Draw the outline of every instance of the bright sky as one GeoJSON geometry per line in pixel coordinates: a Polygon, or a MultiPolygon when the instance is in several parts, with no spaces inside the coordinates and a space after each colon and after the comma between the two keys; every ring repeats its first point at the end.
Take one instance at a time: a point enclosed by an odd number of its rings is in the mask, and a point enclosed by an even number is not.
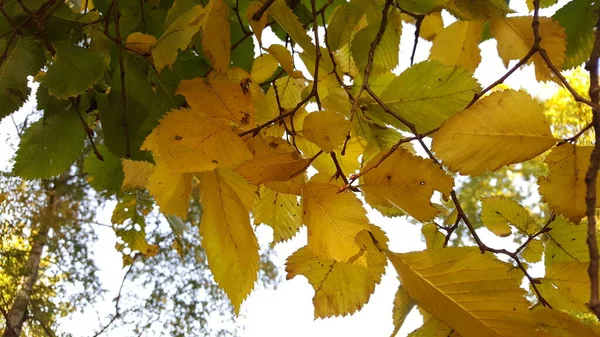
{"type": "MultiPolygon", "coordinates": [[[[314,290],[303,276],[282,282],[275,290],[255,289],[243,305],[239,321],[246,327],[239,335],[249,337],[310,336],[389,336],[392,331],[392,301],[399,284],[396,273],[389,264],[386,273],[366,306],[353,316],[314,320],[312,301],[314,290]]],[[[109,290],[103,302],[82,314],[75,314],[61,325],[61,330],[71,333],[75,336],[91,336],[101,323],[97,321],[96,310],[103,319],[115,310],[112,299],[116,294],[124,273],[121,267],[121,255],[114,250],[116,239],[110,228],[98,227],[99,240],[93,251],[100,271],[99,276],[105,288],[109,290]]],[[[392,251],[403,252],[422,250],[426,247],[421,238],[420,226],[411,225],[404,218],[388,219],[367,207],[370,221],[379,226],[387,233],[392,251]]],[[[482,61],[475,74],[482,86],[487,86],[503,75],[506,69],[497,55],[495,40],[481,43],[482,61]]],[[[536,82],[532,66],[516,71],[505,83],[515,89],[526,88],[528,92],[541,98],[547,98],[552,92],[536,82]]],[[[0,124],[0,168],[6,169],[14,153],[15,146],[7,145],[16,143],[17,136],[12,118],[7,117],[0,124]]],[[[295,238],[276,247],[275,262],[283,276],[286,257],[306,244],[306,232],[304,228],[295,238]]],[[[399,71],[408,68],[413,39],[414,28],[405,25],[402,37],[399,71]]],[[[405,336],[421,324],[421,316],[413,309],[398,336],[405,336]]],[[[482,239],[489,245],[511,247],[511,239],[501,240],[485,230],[481,230],[482,239]]],[[[267,248],[272,238],[272,230],[266,226],[259,226],[257,235],[262,248],[267,248]]],[[[97,214],[97,222],[109,224],[114,204],[110,203],[97,214]]],[[[415,62],[427,59],[431,43],[420,40],[415,62]]],[[[34,108],[34,99],[12,116],[16,123],[20,124],[27,112],[34,108]]],[[[510,6],[519,13],[526,13],[525,0],[512,0],[510,6]]],[[[563,0],[557,5],[542,11],[541,15],[550,15],[568,1],[563,0]]],[[[262,37],[267,46],[278,42],[272,33],[262,37]]],[[[131,336],[126,330],[112,335],[131,336]]],[[[215,321],[210,323],[216,328],[220,321],[215,314],[215,321]]],[[[445,24],[449,24],[449,17],[444,16],[445,24]]]]}

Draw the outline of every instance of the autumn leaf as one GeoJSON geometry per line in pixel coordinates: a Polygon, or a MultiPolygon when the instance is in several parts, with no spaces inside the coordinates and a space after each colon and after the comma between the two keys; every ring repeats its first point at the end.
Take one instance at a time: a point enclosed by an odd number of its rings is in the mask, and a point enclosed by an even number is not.
{"type": "Polygon", "coordinates": [[[371,238],[372,234],[383,246],[388,240],[380,229],[371,225],[371,229],[361,231],[356,238],[358,243],[364,251],[363,255],[366,259],[367,266],[346,262],[335,261],[312,253],[308,246],[304,246],[288,257],[286,264],[287,279],[291,279],[297,275],[304,275],[315,290],[313,301],[315,309],[315,318],[323,318],[331,316],[338,316],[352,314],[364,306],[368,301],[375,288],[375,285],[379,283],[387,263],[385,256],[375,245],[371,238]]]}
{"type": "Polygon", "coordinates": [[[339,193],[339,187],[333,184],[325,183],[309,182],[303,187],[302,198],[303,221],[308,229],[308,249],[313,255],[341,262],[347,261],[359,252],[360,248],[355,239],[360,231],[370,229],[366,216],[366,212],[358,198],[352,193],[348,191],[339,193]]]}
{"type": "Polygon", "coordinates": [[[151,50],[153,46],[157,43],[157,39],[154,36],[138,32],[134,32],[128,36],[125,42],[125,46],[129,49],[133,50],[138,53],[143,54],[148,54],[151,50]]]}
{"type": "Polygon", "coordinates": [[[512,270],[512,265],[499,261],[489,254],[483,254],[475,247],[450,247],[403,254],[387,252],[388,257],[398,272],[403,286],[418,304],[464,337],[473,337],[485,335],[496,336],[521,336],[532,335],[535,330],[533,319],[527,314],[529,303],[523,296],[525,292],[520,286],[522,275],[512,270]],[[472,284],[478,284],[477,291],[473,291],[472,284]]]}
{"type": "Polygon", "coordinates": [[[451,170],[470,175],[478,175],[488,171],[493,171],[505,165],[522,162],[535,157],[552,147],[557,142],[552,134],[543,112],[543,107],[526,93],[521,91],[506,90],[493,93],[478,101],[474,105],[444,122],[433,138],[432,149],[451,170]]]}
{"type": "Polygon", "coordinates": [[[154,169],[154,164],[147,162],[135,161],[127,159],[122,159],[121,163],[123,168],[124,176],[123,182],[121,188],[124,190],[128,188],[143,188],[147,185],[148,180],[154,169]]]}
{"type": "Polygon", "coordinates": [[[255,204],[252,212],[255,224],[265,224],[273,228],[273,240],[272,245],[289,240],[298,232],[302,225],[302,215],[301,208],[296,195],[277,192],[262,186],[259,191],[259,197],[255,204]]]}
{"type": "MultiPolygon", "coordinates": [[[[533,45],[534,41],[533,31],[531,27],[532,17],[528,16],[522,16],[520,17],[503,17],[495,18],[491,23],[491,34],[498,40],[498,52],[504,63],[507,68],[510,60],[521,59],[527,54],[533,45]]],[[[554,65],[560,69],[564,65],[565,57],[566,43],[564,30],[558,22],[546,17],[539,17],[540,24],[539,29],[541,38],[540,47],[545,49],[550,59],[554,65]]],[[[536,78],[540,81],[558,80],[551,70],[539,54],[535,54],[527,63],[533,62],[535,66],[536,78]]]]}
{"type": "Polygon", "coordinates": [[[216,72],[220,74],[226,73],[230,63],[230,56],[231,52],[230,37],[229,8],[223,0],[210,0],[206,8],[206,17],[203,23],[202,46],[212,65],[216,72]]]}
{"type": "Polygon", "coordinates": [[[246,13],[246,17],[252,28],[252,31],[255,35],[259,43],[262,44],[262,33],[267,24],[268,18],[268,14],[263,14],[260,19],[261,20],[255,21],[253,18],[254,14],[263,6],[260,2],[251,2],[248,6],[246,13]]]}
{"type": "Polygon", "coordinates": [[[456,65],[461,66],[472,72],[477,68],[481,60],[480,50],[479,45],[483,29],[483,22],[479,21],[456,21],[438,33],[433,42],[430,54],[430,59],[439,61],[444,64],[452,66],[456,65]]]}
{"type": "Polygon", "coordinates": [[[211,170],[217,167],[231,167],[251,158],[251,154],[242,140],[223,119],[217,118],[193,109],[182,108],[170,111],[161,121],[152,134],[156,140],[156,147],[150,148],[145,142],[144,148],[152,150],[154,154],[160,156],[160,160],[170,167],[173,172],[199,172],[211,170]]]}
{"type": "MultiPolygon", "coordinates": [[[[541,194],[543,200],[554,210],[558,213],[563,215],[574,222],[579,222],[586,214],[585,196],[587,187],[585,181],[585,176],[589,166],[589,161],[593,147],[587,146],[578,146],[567,143],[554,148],[547,157],[545,161],[549,168],[549,174],[538,178],[539,193],[541,194]]],[[[600,196],[600,190],[598,190],[596,195],[600,196]]]]}
{"type": "Polygon", "coordinates": [[[310,159],[303,159],[298,157],[297,153],[285,153],[264,157],[256,158],[243,163],[235,170],[249,181],[252,183],[258,185],[275,181],[286,181],[301,173],[306,169],[310,162],[310,159]]]}
{"type": "Polygon", "coordinates": [[[205,251],[209,265],[216,281],[225,292],[232,303],[236,314],[239,313],[241,304],[253,288],[258,275],[259,264],[258,243],[251,226],[248,211],[252,206],[255,189],[242,178],[226,171],[216,170],[202,173],[200,177],[201,193],[201,201],[204,208],[200,225],[200,234],[202,238],[202,245],[205,251]]]}
{"type": "Polygon", "coordinates": [[[329,111],[319,111],[308,114],[308,115],[304,120],[302,135],[309,140],[321,148],[324,152],[331,152],[335,149],[342,146],[343,143],[350,130],[351,122],[347,120],[340,114],[329,111]]]}
{"type": "Polygon", "coordinates": [[[484,226],[497,235],[504,237],[511,234],[510,224],[515,227],[524,234],[533,235],[538,231],[540,227],[525,208],[513,200],[505,197],[497,196],[482,199],[482,211],[481,218],[484,226]]]}
{"type": "Polygon", "coordinates": [[[190,106],[194,109],[211,116],[222,118],[232,121],[242,128],[249,128],[254,126],[256,111],[252,99],[252,95],[249,90],[245,89],[245,80],[239,81],[233,81],[226,77],[218,77],[209,79],[201,78],[197,78],[181,81],[177,89],[177,94],[183,95],[190,106]]]}
{"type": "Polygon", "coordinates": [[[383,154],[373,159],[365,168],[366,173],[362,176],[360,187],[364,194],[367,203],[373,207],[381,206],[399,209],[421,221],[426,221],[431,219],[440,212],[431,204],[430,200],[435,190],[441,191],[443,195],[449,195],[454,185],[453,179],[431,160],[415,156],[403,149],[398,149],[374,169],[370,168],[379,162],[383,154]]]}

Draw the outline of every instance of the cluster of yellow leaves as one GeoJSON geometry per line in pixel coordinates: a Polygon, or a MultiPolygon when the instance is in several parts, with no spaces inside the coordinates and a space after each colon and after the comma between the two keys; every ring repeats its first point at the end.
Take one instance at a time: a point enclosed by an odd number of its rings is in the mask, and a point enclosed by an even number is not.
{"type": "MultiPolygon", "coordinates": [[[[181,81],[177,90],[189,106],[168,111],[141,147],[152,153],[154,164],[123,160],[124,177],[123,188],[146,188],[165,214],[186,218],[192,186],[198,183],[203,209],[200,231],[207,259],[216,281],[229,297],[237,313],[256,282],[259,266],[259,247],[251,225],[265,224],[273,228],[273,245],[291,238],[306,224],[308,243],[289,257],[286,264],[287,278],[304,275],[314,288],[315,318],[352,314],[366,304],[390,259],[398,272],[403,286],[395,297],[394,322],[397,330],[415,302],[431,316],[413,336],[551,336],[553,332],[567,327],[584,335],[596,331],[560,313],[543,309],[532,310],[520,284],[524,275],[512,265],[471,247],[442,248],[448,240],[433,222],[443,208],[432,202],[437,191],[445,201],[454,189],[454,179],[444,170],[474,176],[534,158],[552,149],[546,160],[551,173],[539,179],[540,194],[555,212],[577,223],[585,214],[585,174],[592,148],[556,142],[541,104],[525,92],[512,90],[496,91],[470,105],[469,101],[481,88],[471,75],[481,61],[479,44],[487,22],[504,64],[523,58],[535,43],[530,17],[503,17],[510,11],[503,0],[479,2],[463,0],[397,1],[412,12],[422,14],[420,35],[433,42],[429,61],[416,64],[397,77],[390,71],[397,66],[402,21],[415,21],[394,8],[387,17],[388,26],[379,34],[380,13],[376,5],[367,1],[344,2],[332,13],[327,34],[330,53],[320,53],[319,74],[310,82],[295,66],[293,56],[285,46],[272,44],[254,62],[250,73],[230,67],[229,8],[222,0],[211,0],[206,7],[196,6],[181,15],[167,18],[164,34],[158,39],[134,32],[125,42],[127,48],[149,57],[159,72],[176,61],[178,50],[187,49],[197,32],[202,31],[201,43],[213,69],[207,77],[181,81]],[[406,214],[426,224],[421,228],[429,250],[401,255],[388,251],[386,234],[370,222],[354,187],[359,188],[367,204],[387,215],[406,214]],[[398,120],[405,120],[420,132],[433,130],[432,151],[441,162],[416,156],[397,129],[409,129],[398,120]],[[358,85],[367,70],[373,74],[369,87],[380,98],[356,97],[360,109],[352,111],[353,101],[335,76],[350,75],[358,85]],[[316,84],[320,104],[318,111],[307,112],[304,100],[316,84]],[[440,12],[443,7],[462,19],[444,28],[440,12]],[[340,174],[348,174],[360,184],[350,188],[340,174]],[[382,40],[371,56],[367,46],[378,36],[382,40]],[[280,68],[282,72],[265,91],[259,85],[271,80],[280,68]],[[308,179],[306,172],[310,167],[319,172],[308,179]]],[[[576,244],[562,241],[574,225],[560,215],[545,233],[525,208],[506,197],[483,198],[481,219],[485,228],[502,237],[517,231],[531,238],[518,257],[529,263],[539,262],[545,253],[547,273],[541,281],[540,292],[563,307],[582,311],[588,292],[585,275],[586,258],[578,251],[585,234],[577,232],[576,244]]],[[[245,15],[261,47],[263,31],[272,18],[303,50],[300,56],[308,69],[316,69],[317,51],[311,38],[284,0],[275,0],[258,21],[252,17],[264,4],[251,2],[245,15]]],[[[559,69],[564,64],[566,43],[563,28],[550,18],[540,18],[541,46],[559,69]]],[[[557,79],[538,53],[531,58],[539,81],[557,79]]],[[[455,210],[443,220],[447,227],[458,220],[455,210]]]]}

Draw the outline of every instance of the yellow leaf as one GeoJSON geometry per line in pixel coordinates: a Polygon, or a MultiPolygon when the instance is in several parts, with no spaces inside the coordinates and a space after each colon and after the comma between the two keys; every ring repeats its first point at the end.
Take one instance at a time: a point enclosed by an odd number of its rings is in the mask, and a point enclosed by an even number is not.
{"type": "Polygon", "coordinates": [[[483,21],[456,21],[441,31],[436,37],[431,48],[430,59],[439,61],[450,66],[457,65],[462,66],[472,72],[477,68],[481,60],[480,50],[478,46],[481,40],[483,25],[483,21]]]}
{"type": "Polygon", "coordinates": [[[532,318],[527,314],[529,303],[524,297],[525,291],[519,287],[523,277],[519,272],[515,272],[512,265],[495,259],[492,254],[483,254],[475,247],[451,247],[404,254],[387,252],[389,258],[398,272],[403,286],[417,303],[434,316],[465,337],[498,336],[534,336],[534,326],[532,318]]]}
{"type": "MultiPolygon", "coordinates": [[[[367,264],[366,266],[345,262],[340,262],[312,253],[308,246],[302,247],[288,258],[286,264],[287,279],[291,279],[297,275],[304,275],[315,290],[313,301],[315,309],[315,318],[323,318],[331,316],[348,315],[360,310],[368,301],[385,270],[387,263],[385,256],[374,244],[368,231],[364,229],[357,238],[364,252],[367,264]]],[[[383,232],[377,228],[371,230],[373,235],[379,241],[383,232]]]]}
{"type": "Polygon", "coordinates": [[[451,170],[470,175],[479,175],[488,171],[493,171],[505,165],[519,163],[533,158],[549,149],[556,143],[544,114],[542,105],[527,94],[521,91],[505,90],[500,92],[494,92],[480,100],[469,108],[447,119],[433,137],[432,149],[451,170]]]}
{"type": "Polygon", "coordinates": [[[420,35],[424,40],[433,41],[436,36],[442,31],[444,27],[441,12],[435,12],[425,16],[421,24],[420,35]]]}
{"type": "Polygon", "coordinates": [[[148,180],[154,169],[154,164],[147,162],[128,160],[130,159],[121,159],[124,175],[122,186],[122,190],[129,188],[143,188],[147,185],[148,180]]]}
{"type": "Polygon", "coordinates": [[[200,234],[202,238],[202,246],[206,252],[207,260],[215,280],[224,291],[233,304],[234,310],[238,315],[241,304],[253,288],[258,274],[259,265],[258,242],[252,230],[245,200],[252,199],[254,194],[253,190],[244,185],[243,180],[236,180],[224,178],[224,171],[217,170],[202,173],[200,180],[201,201],[203,210],[200,226],[200,234]]]}
{"type": "Polygon", "coordinates": [[[171,170],[167,164],[161,161],[157,161],[157,164],[148,179],[147,190],[154,198],[160,207],[160,211],[166,215],[175,215],[185,219],[187,216],[190,196],[192,188],[192,178],[191,174],[183,173],[177,173],[171,170]]]}
{"type": "Polygon", "coordinates": [[[292,56],[289,50],[285,47],[281,45],[277,44],[273,44],[267,49],[270,54],[275,57],[281,66],[291,77],[296,78],[303,78],[302,72],[295,70],[292,56]]]}
{"type": "Polygon", "coordinates": [[[6,194],[2,193],[0,193],[0,203],[4,202],[6,199],[6,194]]]}
{"type": "Polygon", "coordinates": [[[439,320],[433,317],[427,319],[421,327],[414,331],[409,334],[408,337],[461,337],[458,333],[439,320]]]}
{"type": "Polygon", "coordinates": [[[298,157],[297,153],[286,153],[253,159],[243,163],[235,170],[253,184],[258,185],[274,181],[286,181],[303,172],[307,167],[311,159],[303,159],[298,157]]]}
{"type": "Polygon", "coordinates": [[[600,328],[599,324],[587,323],[578,318],[573,317],[564,312],[540,306],[538,306],[532,310],[532,314],[535,320],[539,330],[536,336],[545,337],[596,337],[600,335],[600,328]]]}
{"type": "MultiPolygon", "coordinates": [[[[173,172],[200,172],[214,169],[218,167],[228,167],[236,165],[251,158],[251,153],[238,135],[232,131],[231,127],[223,120],[192,109],[181,108],[170,111],[160,122],[151,135],[156,135],[156,147],[152,149],[153,153],[160,156],[160,160],[165,162],[173,172]]],[[[142,149],[150,149],[145,141],[142,149]]]]}
{"type": "Polygon", "coordinates": [[[456,17],[463,20],[485,20],[496,17],[502,17],[509,13],[514,12],[509,9],[507,2],[504,0],[486,0],[482,1],[480,0],[476,1],[470,0],[451,0],[446,6],[447,10],[456,17]]]}
{"type": "Polygon", "coordinates": [[[545,275],[541,282],[537,287],[543,297],[554,307],[564,310],[571,310],[577,312],[585,312],[589,310],[586,304],[590,298],[590,282],[587,270],[589,262],[555,262],[548,265],[545,269],[545,275]]]}
{"type": "Polygon", "coordinates": [[[326,152],[331,152],[335,149],[341,147],[351,128],[351,122],[347,120],[340,114],[329,111],[319,111],[308,114],[308,115],[304,120],[302,135],[307,139],[317,145],[326,152]]]}
{"type": "Polygon", "coordinates": [[[254,21],[253,16],[263,5],[262,3],[258,2],[251,2],[246,10],[246,17],[260,45],[262,45],[262,32],[266,26],[269,17],[267,13],[264,13],[259,21],[254,21]]]}
{"type": "MultiPolygon", "coordinates": [[[[373,206],[382,206],[400,209],[420,221],[426,221],[432,219],[439,213],[438,209],[431,204],[430,200],[435,190],[439,191],[444,195],[449,195],[454,185],[453,179],[431,160],[415,156],[400,147],[377,167],[362,175],[360,187],[364,194],[367,203],[373,206]]],[[[383,154],[376,157],[367,165],[366,170],[379,161],[383,154]]]]}
{"type": "Polygon", "coordinates": [[[499,196],[482,199],[482,210],[481,219],[486,228],[487,228],[495,234],[504,237],[511,234],[511,230],[510,225],[514,226],[523,233],[530,235],[535,233],[539,230],[539,226],[526,209],[515,201],[505,197],[499,196]]]}
{"type": "Polygon", "coordinates": [[[577,225],[558,215],[550,225],[551,230],[543,235],[548,237],[545,243],[545,275],[538,288],[546,300],[554,306],[562,309],[583,312],[588,311],[587,303],[590,297],[590,283],[587,271],[589,260],[588,247],[586,243],[587,235],[587,227],[585,223],[577,225]]]}
{"type": "MultiPolygon", "coordinates": [[[[545,177],[538,177],[539,194],[541,194],[543,201],[547,203],[552,209],[574,222],[579,222],[586,214],[585,196],[586,192],[585,176],[589,166],[589,161],[593,147],[589,146],[577,146],[568,143],[555,147],[547,157],[545,161],[549,168],[549,174],[545,177]]],[[[597,189],[597,197],[600,198],[600,189],[597,189]]]]}
{"type": "Polygon", "coordinates": [[[525,260],[530,263],[536,263],[541,261],[543,256],[544,248],[543,243],[539,240],[536,239],[529,242],[525,249],[522,251],[522,255],[525,260]]]}
{"type": "MultiPolygon", "coordinates": [[[[533,45],[534,41],[533,31],[531,26],[532,22],[532,16],[523,16],[519,17],[500,17],[496,18],[491,21],[491,34],[498,42],[497,46],[498,52],[504,63],[505,67],[508,67],[509,61],[522,59],[529,51],[533,45]]],[[[566,35],[563,29],[558,22],[546,17],[539,17],[540,23],[539,30],[542,40],[540,46],[546,50],[549,57],[556,66],[561,69],[565,60],[566,42],[566,35]]],[[[558,80],[547,65],[540,55],[537,52],[528,62],[529,65],[532,61],[535,66],[536,77],[538,81],[558,80]]]]}
{"type": "Polygon", "coordinates": [[[152,50],[152,54],[157,71],[159,72],[166,66],[174,63],[178,54],[178,50],[185,50],[191,42],[192,38],[200,29],[205,14],[205,10],[200,4],[192,8],[176,19],[167,27],[158,41],[152,50]]]}
{"type": "Polygon", "coordinates": [[[270,54],[263,54],[256,58],[252,66],[251,75],[254,80],[259,83],[265,82],[270,79],[278,68],[278,64],[277,59],[270,54]]]}
{"type": "Polygon", "coordinates": [[[141,54],[148,54],[152,48],[157,42],[157,40],[154,36],[138,32],[134,32],[127,37],[125,44],[127,48],[135,51],[141,54]]]}
{"type": "Polygon", "coordinates": [[[393,321],[394,329],[391,336],[396,336],[403,324],[406,318],[414,306],[415,304],[414,300],[410,296],[406,290],[401,286],[399,286],[394,298],[392,314],[393,316],[393,321]]]}
{"type": "Polygon", "coordinates": [[[230,33],[229,8],[223,0],[210,0],[206,8],[207,15],[203,25],[202,44],[203,51],[209,59],[214,70],[219,74],[226,73],[230,63],[231,46],[230,33]]]}
{"type": "Polygon", "coordinates": [[[233,81],[225,77],[210,78],[212,79],[200,78],[196,78],[189,80],[182,80],[179,85],[176,93],[183,95],[190,106],[194,109],[215,117],[221,117],[233,122],[243,129],[248,129],[255,126],[256,110],[253,103],[251,92],[243,88],[247,80],[233,81]]]}
{"type": "Polygon", "coordinates": [[[357,234],[361,231],[369,228],[366,212],[360,201],[352,192],[346,191],[339,193],[339,187],[333,184],[309,182],[304,187],[302,195],[303,220],[308,229],[308,249],[315,255],[337,261],[347,261],[359,252],[360,248],[355,241],[357,234]]]}
{"type": "Polygon", "coordinates": [[[293,78],[289,76],[285,76],[280,78],[275,82],[278,89],[281,107],[285,109],[293,109],[300,102],[302,93],[306,85],[304,79],[293,78]]]}
{"type": "Polygon", "coordinates": [[[421,231],[425,239],[426,245],[428,249],[442,248],[445,241],[445,235],[441,232],[436,224],[432,223],[424,224],[421,231]]]}
{"type": "Polygon", "coordinates": [[[296,195],[280,193],[261,186],[259,196],[254,206],[253,212],[254,224],[265,224],[273,228],[274,233],[272,245],[289,240],[297,233],[302,225],[302,221],[301,208],[296,195]]]}

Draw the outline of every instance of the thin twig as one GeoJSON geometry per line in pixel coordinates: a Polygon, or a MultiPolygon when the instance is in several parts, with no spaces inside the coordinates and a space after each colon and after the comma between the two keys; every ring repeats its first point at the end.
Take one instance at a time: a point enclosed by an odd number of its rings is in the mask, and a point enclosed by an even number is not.
{"type": "Polygon", "coordinates": [[[410,63],[411,67],[414,63],[414,60],[418,44],[421,27],[424,17],[425,16],[421,15],[416,18],[415,27],[414,42],[412,51],[410,59],[410,63]]]}
{"type": "Polygon", "coordinates": [[[330,154],[336,168],[335,178],[342,178],[343,182],[344,182],[345,186],[348,186],[349,182],[345,175],[337,158],[335,151],[330,152],[330,154]]]}
{"type": "Polygon", "coordinates": [[[126,144],[126,153],[125,157],[127,158],[131,157],[131,146],[129,137],[128,116],[126,86],[125,71],[123,57],[123,46],[121,38],[120,29],[120,19],[121,15],[118,0],[113,0],[114,5],[115,17],[115,26],[116,42],[118,46],[118,55],[120,71],[121,94],[122,104],[122,125],[124,129],[124,135],[126,144]]]}
{"type": "Polygon", "coordinates": [[[322,57],[319,43],[317,15],[315,0],[311,0],[311,5],[313,21],[313,28],[316,54],[315,59],[315,66],[313,76],[313,85],[312,90],[317,104],[318,110],[321,110],[321,101],[318,92],[319,70],[321,55],[322,57]]]}

